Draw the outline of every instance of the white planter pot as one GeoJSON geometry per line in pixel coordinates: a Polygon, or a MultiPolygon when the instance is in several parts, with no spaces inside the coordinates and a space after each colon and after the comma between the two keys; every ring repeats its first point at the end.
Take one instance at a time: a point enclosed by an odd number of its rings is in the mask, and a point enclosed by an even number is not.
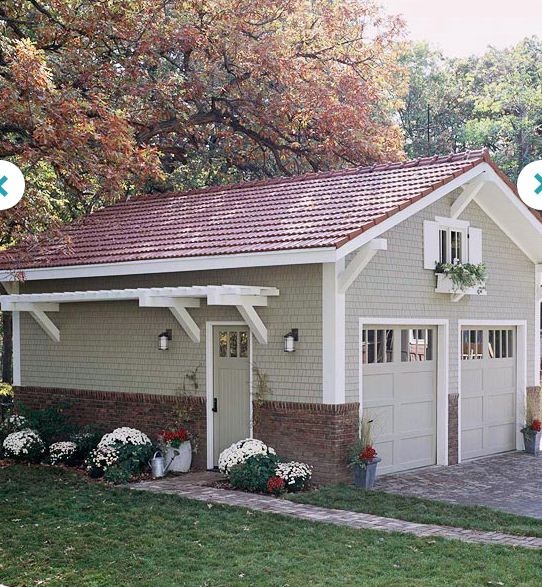
{"type": "Polygon", "coordinates": [[[192,459],[192,450],[190,441],[186,441],[181,444],[179,448],[167,447],[165,453],[165,463],[168,471],[177,472],[188,472],[190,468],[192,459]]]}

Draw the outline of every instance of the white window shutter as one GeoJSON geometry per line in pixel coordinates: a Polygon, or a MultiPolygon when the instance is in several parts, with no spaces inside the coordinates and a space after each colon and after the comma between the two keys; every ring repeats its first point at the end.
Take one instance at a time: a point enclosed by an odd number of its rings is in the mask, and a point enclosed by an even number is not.
{"type": "Polygon", "coordinates": [[[432,221],[424,221],[424,233],[423,237],[424,243],[424,269],[429,269],[434,270],[436,265],[439,260],[439,223],[432,221]]]}
{"type": "Polygon", "coordinates": [[[482,263],[482,230],[477,228],[472,228],[472,226],[469,230],[469,257],[468,262],[472,264],[478,264],[482,263]]]}

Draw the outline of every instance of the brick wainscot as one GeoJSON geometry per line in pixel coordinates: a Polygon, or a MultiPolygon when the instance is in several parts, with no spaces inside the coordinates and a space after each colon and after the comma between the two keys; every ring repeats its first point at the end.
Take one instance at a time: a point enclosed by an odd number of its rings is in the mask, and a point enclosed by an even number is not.
{"type": "MultiPolygon", "coordinates": [[[[280,455],[287,459],[303,461],[313,466],[315,483],[335,483],[350,480],[350,474],[346,466],[347,451],[355,442],[358,432],[359,404],[327,405],[308,403],[265,401],[254,405],[254,436],[274,447],[280,455]]],[[[190,421],[188,425],[197,438],[197,450],[193,462],[193,469],[206,469],[206,418],[205,399],[198,397],[183,397],[136,393],[128,393],[52,388],[28,387],[16,387],[15,394],[16,404],[32,409],[41,409],[54,406],[61,407],[69,419],[79,425],[95,424],[107,431],[120,426],[130,426],[142,430],[155,440],[158,433],[173,422],[181,404],[190,415],[190,421]]]]}

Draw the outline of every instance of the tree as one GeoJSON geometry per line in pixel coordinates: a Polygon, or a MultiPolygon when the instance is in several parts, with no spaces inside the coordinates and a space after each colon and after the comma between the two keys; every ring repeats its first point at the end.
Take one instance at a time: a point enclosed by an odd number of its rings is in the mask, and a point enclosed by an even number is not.
{"type": "Polygon", "coordinates": [[[487,147],[496,161],[513,180],[522,168],[531,161],[542,157],[542,41],[534,37],[525,39],[512,48],[500,50],[491,47],[482,57],[473,56],[465,59],[449,59],[423,45],[413,46],[404,60],[410,71],[410,84],[404,108],[400,112],[401,122],[406,138],[406,149],[412,157],[487,147]]]}
{"type": "Polygon", "coordinates": [[[283,0],[104,0],[3,0],[0,11],[0,157],[13,159],[24,167],[29,191],[20,205],[0,216],[3,225],[0,243],[7,244],[19,238],[143,190],[162,190],[337,167],[349,164],[366,164],[402,157],[402,135],[393,119],[404,84],[404,72],[399,60],[401,21],[383,16],[373,1],[283,0]]]}

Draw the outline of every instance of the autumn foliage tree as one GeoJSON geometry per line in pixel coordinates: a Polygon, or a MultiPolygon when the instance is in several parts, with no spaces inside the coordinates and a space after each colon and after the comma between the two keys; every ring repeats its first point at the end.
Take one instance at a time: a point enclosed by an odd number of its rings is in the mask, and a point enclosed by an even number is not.
{"type": "Polygon", "coordinates": [[[163,190],[382,161],[402,157],[402,136],[392,117],[403,89],[403,71],[398,59],[402,23],[396,18],[385,17],[371,0],[161,0],[4,0],[0,5],[0,158],[10,158],[24,167],[28,190],[22,203],[1,215],[0,245],[40,231],[55,221],[63,221],[143,190],[163,190]]]}

